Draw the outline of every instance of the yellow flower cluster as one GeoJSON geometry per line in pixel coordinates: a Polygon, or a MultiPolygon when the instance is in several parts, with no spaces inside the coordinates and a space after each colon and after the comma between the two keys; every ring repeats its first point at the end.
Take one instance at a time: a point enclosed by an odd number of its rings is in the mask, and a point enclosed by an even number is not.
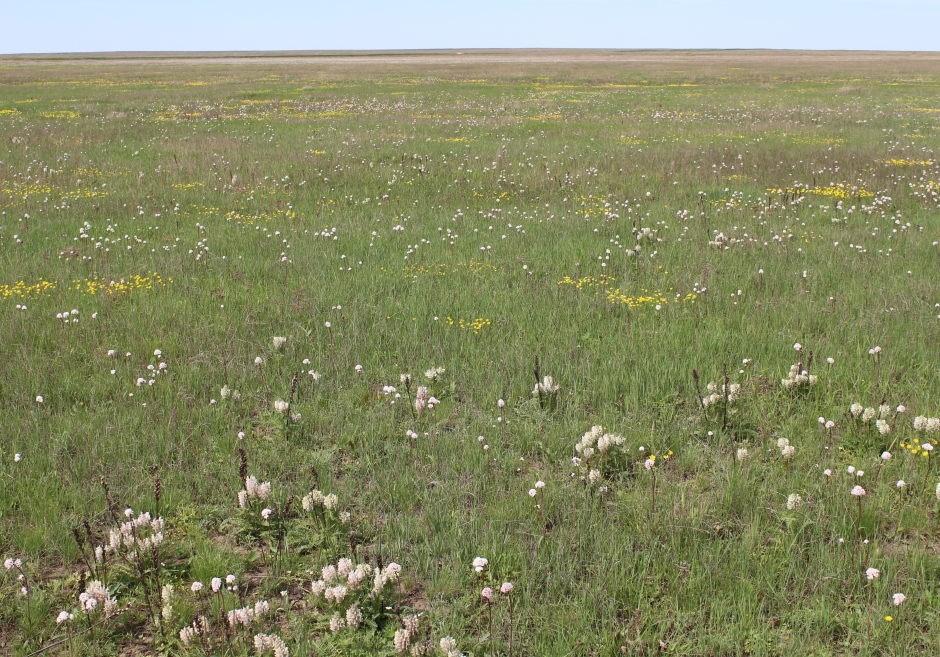
{"type": "Polygon", "coordinates": [[[890,159],[882,160],[883,163],[893,166],[930,166],[934,164],[933,161],[923,160],[890,159]]]}
{"type": "MultiPolygon", "coordinates": [[[[648,293],[638,296],[629,296],[616,289],[607,292],[607,299],[613,304],[621,304],[626,305],[631,309],[637,309],[646,306],[664,306],[670,302],[670,299],[665,296],[662,292],[657,291],[652,293],[648,293]]],[[[682,297],[676,297],[671,299],[671,303],[694,303],[697,297],[696,293],[689,293],[682,297]]]]}
{"type": "Polygon", "coordinates": [[[82,280],[72,280],[72,286],[67,289],[71,291],[76,291],[84,295],[95,295],[101,293],[111,295],[124,294],[139,290],[151,290],[157,287],[164,287],[169,283],[173,282],[172,278],[165,279],[155,272],[151,272],[149,276],[136,275],[118,280],[108,280],[101,278],[90,278],[82,280]]]}
{"type": "Polygon", "coordinates": [[[837,198],[847,199],[855,197],[863,198],[874,197],[874,193],[864,189],[850,186],[841,183],[837,185],[833,184],[827,187],[803,188],[798,188],[790,187],[785,189],[779,188],[768,188],[766,191],[773,193],[781,194],[785,191],[792,195],[803,195],[808,194],[820,196],[827,196],[837,198]]]}
{"type": "Polygon", "coordinates": [[[40,117],[48,119],[75,119],[80,117],[80,113],[70,110],[62,110],[58,111],[40,112],[40,117]]]}
{"type": "MultiPolygon", "coordinates": [[[[916,437],[907,443],[900,443],[900,447],[909,451],[914,456],[918,456],[929,457],[929,451],[923,449],[923,443],[916,437]]],[[[938,441],[931,439],[927,441],[934,446],[938,446],[938,441]]]]}
{"type": "Polygon", "coordinates": [[[461,329],[467,329],[472,330],[473,334],[476,335],[487,326],[491,325],[491,320],[484,318],[478,318],[471,320],[458,319],[456,320],[449,316],[445,320],[448,326],[456,326],[461,329]]]}
{"type": "Polygon", "coordinates": [[[489,270],[495,271],[496,267],[490,264],[471,259],[469,262],[461,263],[454,265],[441,264],[435,265],[416,265],[403,268],[404,274],[409,277],[432,274],[439,276],[456,273],[463,271],[473,274],[489,270]]]}
{"type": "Polygon", "coordinates": [[[55,284],[41,279],[38,283],[27,285],[23,279],[11,285],[0,285],[0,299],[5,300],[12,298],[22,299],[39,297],[50,290],[55,289],[55,284]]]}
{"type": "Polygon", "coordinates": [[[580,292],[583,288],[602,287],[606,287],[617,279],[606,275],[601,275],[598,277],[588,276],[577,279],[573,279],[569,276],[565,276],[562,280],[558,282],[558,285],[569,285],[573,286],[580,292]]]}

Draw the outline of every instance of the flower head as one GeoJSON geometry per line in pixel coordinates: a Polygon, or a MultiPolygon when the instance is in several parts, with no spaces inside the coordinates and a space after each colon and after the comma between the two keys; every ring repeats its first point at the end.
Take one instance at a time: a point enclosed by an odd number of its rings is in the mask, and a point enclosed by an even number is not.
{"type": "Polygon", "coordinates": [[[851,491],[851,495],[859,498],[866,495],[866,491],[861,485],[856,485],[851,491]]]}
{"type": "Polygon", "coordinates": [[[493,589],[490,587],[484,587],[481,593],[481,597],[489,602],[492,602],[493,594],[493,589]]]}
{"type": "Polygon", "coordinates": [[[869,581],[872,581],[880,576],[880,571],[875,568],[871,567],[866,570],[866,576],[869,581]]]}
{"type": "Polygon", "coordinates": [[[893,603],[895,606],[899,606],[906,600],[906,596],[902,593],[896,593],[892,595],[893,599],[893,603]]]}

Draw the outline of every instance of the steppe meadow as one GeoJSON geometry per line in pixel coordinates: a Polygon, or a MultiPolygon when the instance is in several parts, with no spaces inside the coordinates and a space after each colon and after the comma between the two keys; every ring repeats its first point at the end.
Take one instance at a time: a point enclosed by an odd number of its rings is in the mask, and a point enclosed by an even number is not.
{"type": "Polygon", "coordinates": [[[0,561],[0,655],[250,655],[303,656],[940,655],[940,467],[932,464],[940,423],[940,58],[907,54],[839,58],[795,53],[453,53],[396,55],[105,59],[0,58],[0,561]]]}

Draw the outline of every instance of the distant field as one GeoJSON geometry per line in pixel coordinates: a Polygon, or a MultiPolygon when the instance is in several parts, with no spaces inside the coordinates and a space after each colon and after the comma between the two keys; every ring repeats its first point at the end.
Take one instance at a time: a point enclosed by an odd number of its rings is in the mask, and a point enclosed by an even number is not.
{"type": "Polygon", "coordinates": [[[589,51],[420,51],[412,53],[256,53],[0,57],[0,560],[0,655],[118,655],[691,655],[922,655],[940,652],[940,467],[932,466],[940,409],[940,53],[589,51]]]}

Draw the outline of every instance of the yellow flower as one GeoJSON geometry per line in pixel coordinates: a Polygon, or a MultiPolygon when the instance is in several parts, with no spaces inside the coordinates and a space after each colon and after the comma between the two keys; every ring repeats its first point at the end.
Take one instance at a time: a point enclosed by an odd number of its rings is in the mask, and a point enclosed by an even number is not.
{"type": "Polygon", "coordinates": [[[885,619],[886,622],[891,622],[893,621],[893,617],[891,616],[886,616],[885,619]]]}

